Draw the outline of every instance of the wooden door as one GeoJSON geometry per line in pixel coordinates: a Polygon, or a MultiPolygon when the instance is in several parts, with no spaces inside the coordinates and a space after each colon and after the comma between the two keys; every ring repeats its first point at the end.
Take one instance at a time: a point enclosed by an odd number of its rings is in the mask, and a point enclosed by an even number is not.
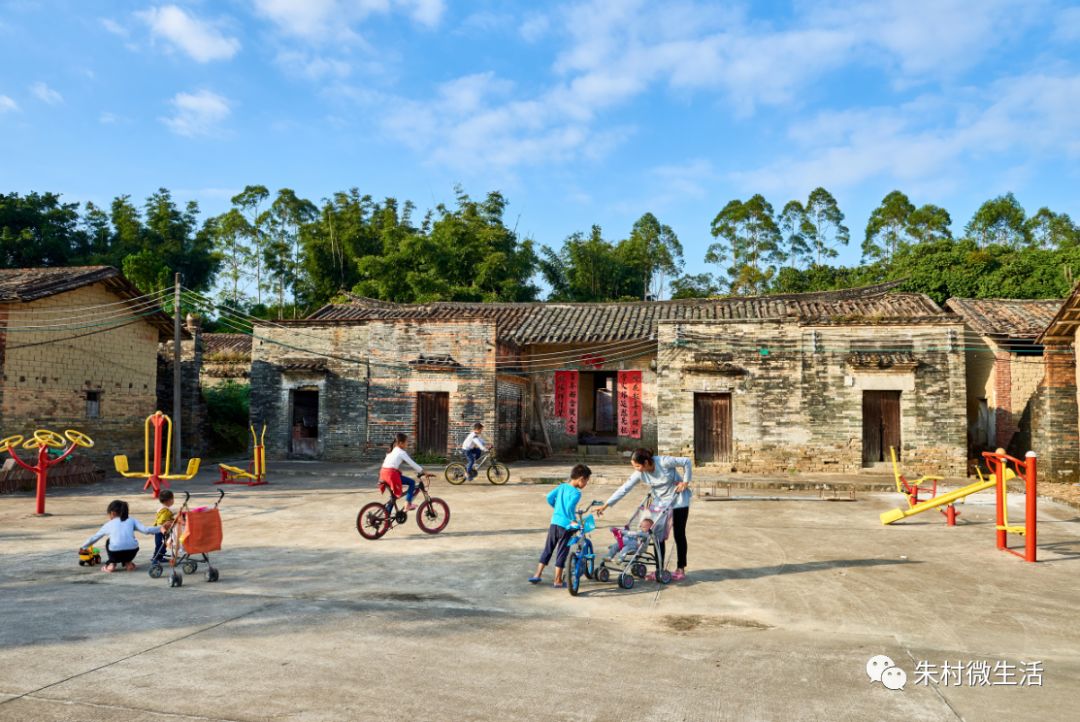
{"type": "Polygon", "coordinates": [[[889,447],[896,448],[897,461],[901,458],[900,409],[900,391],[863,391],[863,465],[866,466],[890,460],[889,447]]]}
{"type": "Polygon", "coordinates": [[[694,436],[696,461],[700,463],[730,461],[732,446],[732,425],[731,394],[694,394],[694,436]]]}
{"type": "Polygon", "coordinates": [[[417,392],[417,418],[416,449],[418,453],[427,453],[439,455],[445,455],[448,447],[448,420],[449,394],[444,392],[417,392]]]}

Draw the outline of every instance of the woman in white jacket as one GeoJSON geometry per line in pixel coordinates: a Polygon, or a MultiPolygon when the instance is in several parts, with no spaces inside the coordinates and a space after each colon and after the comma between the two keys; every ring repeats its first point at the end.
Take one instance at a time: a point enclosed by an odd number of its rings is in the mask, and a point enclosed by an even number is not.
{"type": "MultiPolygon", "coordinates": [[[[677,567],[672,577],[675,582],[684,579],[687,562],[687,543],[685,533],[692,493],[689,488],[692,476],[692,462],[690,458],[655,455],[648,449],[638,449],[632,454],[631,463],[635,471],[628,479],[597,511],[598,516],[615,504],[640,482],[644,482],[649,488],[655,502],[663,507],[671,504],[673,529],[677,552],[677,567]],[[682,468],[682,476],[677,472],[682,468]]],[[[666,557],[665,543],[661,543],[661,553],[666,557]]],[[[655,575],[651,572],[648,578],[652,579],[655,575]]]]}

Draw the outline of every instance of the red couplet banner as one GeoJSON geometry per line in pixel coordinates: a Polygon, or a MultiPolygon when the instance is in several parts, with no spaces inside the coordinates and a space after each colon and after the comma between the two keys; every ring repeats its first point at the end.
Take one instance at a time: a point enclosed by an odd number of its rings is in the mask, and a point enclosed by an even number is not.
{"type": "Polygon", "coordinates": [[[639,369],[630,371],[619,371],[617,379],[618,397],[618,434],[625,437],[636,438],[641,438],[642,416],[642,373],[639,369]]]}
{"type": "Polygon", "coordinates": [[[555,371],[555,413],[556,417],[565,419],[567,434],[577,435],[578,411],[578,371],[555,371]]]}

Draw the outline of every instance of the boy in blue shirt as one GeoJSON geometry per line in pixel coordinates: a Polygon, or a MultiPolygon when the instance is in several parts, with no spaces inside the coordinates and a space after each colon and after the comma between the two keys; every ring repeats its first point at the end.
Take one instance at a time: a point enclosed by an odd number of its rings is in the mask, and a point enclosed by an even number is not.
{"type": "Polygon", "coordinates": [[[581,490],[587,486],[591,476],[591,470],[585,464],[576,464],[571,471],[571,481],[559,485],[547,495],[546,500],[554,509],[545,544],[535,574],[527,580],[531,583],[536,584],[542,581],[542,573],[554,552],[556,556],[554,588],[566,588],[563,578],[563,573],[568,553],[567,543],[571,536],[571,526],[576,523],[575,512],[582,495],[581,490]]]}

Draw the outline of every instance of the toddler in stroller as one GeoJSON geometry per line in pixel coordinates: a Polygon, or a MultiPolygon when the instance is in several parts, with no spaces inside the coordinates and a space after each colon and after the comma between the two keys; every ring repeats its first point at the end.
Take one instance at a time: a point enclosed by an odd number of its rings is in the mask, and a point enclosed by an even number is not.
{"type": "Polygon", "coordinates": [[[634,577],[655,580],[667,585],[671,579],[671,573],[666,569],[661,547],[669,532],[671,524],[670,504],[664,505],[652,504],[652,496],[646,496],[625,525],[611,529],[616,541],[608,549],[608,553],[598,569],[596,576],[598,581],[607,581],[613,571],[617,573],[619,586],[628,590],[634,586],[634,577]],[[650,565],[656,570],[649,572],[650,565]]]}

